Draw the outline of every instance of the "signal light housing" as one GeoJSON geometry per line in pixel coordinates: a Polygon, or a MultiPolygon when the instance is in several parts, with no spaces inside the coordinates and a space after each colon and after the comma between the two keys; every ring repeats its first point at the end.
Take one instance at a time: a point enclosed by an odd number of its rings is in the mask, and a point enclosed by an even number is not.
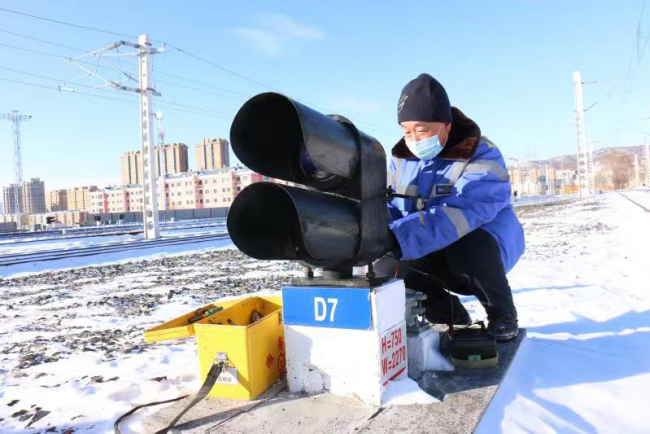
{"type": "Polygon", "coordinates": [[[232,240],[241,251],[257,259],[275,259],[298,260],[315,267],[350,274],[352,267],[370,264],[384,253],[388,240],[388,213],[386,205],[386,155],[379,142],[356,128],[353,123],[341,116],[326,116],[279,93],[263,93],[248,100],[235,116],[230,134],[233,151],[245,166],[263,175],[302,185],[290,186],[269,182],[256,183],[247,187],[237,195],[229,211],[227,225],[232,240]]]}

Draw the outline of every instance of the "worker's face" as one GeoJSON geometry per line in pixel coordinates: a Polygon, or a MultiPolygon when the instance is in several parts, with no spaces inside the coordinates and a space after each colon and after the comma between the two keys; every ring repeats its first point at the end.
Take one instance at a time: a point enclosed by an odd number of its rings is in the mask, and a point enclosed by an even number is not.
{"type": "Polygon", "coordinates": [[[437,134],[439,138],[440,143],[443,147],[447,142],[448,136],[451,129],[451,123],[450,123],[415,121],[405,121],[400,123],[403,130],[405,139],[409,141],[416,141],[432,137],[437,134]]]}

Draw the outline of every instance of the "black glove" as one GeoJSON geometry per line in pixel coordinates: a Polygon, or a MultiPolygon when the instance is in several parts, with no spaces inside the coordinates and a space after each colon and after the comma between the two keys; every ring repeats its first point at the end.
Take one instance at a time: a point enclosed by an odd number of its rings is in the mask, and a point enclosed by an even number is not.
{"type": "Polygon", "coordinates": [[[402,256],[401,249],[398,241],[395,235],[391,229],[387,229],[387,240],[382,257],[390,253],[396,258],[394,259],[400,259],[402,256]]]}

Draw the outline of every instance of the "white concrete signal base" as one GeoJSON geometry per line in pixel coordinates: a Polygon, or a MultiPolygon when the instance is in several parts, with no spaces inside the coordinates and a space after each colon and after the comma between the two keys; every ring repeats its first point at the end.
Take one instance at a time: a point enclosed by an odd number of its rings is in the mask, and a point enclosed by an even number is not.
{"type": "Polygon", "coordinates": [[[353,395],[370,405],[381,405],[383,393],[389,381],[405,378],[408,374],[408,361],[405,316],[405,288],[402,280],[391,280],[384,285],[374,288],[284,287],[283,292],[283,309],[287,363],[287,379],[290,392],[315,393],[325,391],[338,395],[353,395]]]}

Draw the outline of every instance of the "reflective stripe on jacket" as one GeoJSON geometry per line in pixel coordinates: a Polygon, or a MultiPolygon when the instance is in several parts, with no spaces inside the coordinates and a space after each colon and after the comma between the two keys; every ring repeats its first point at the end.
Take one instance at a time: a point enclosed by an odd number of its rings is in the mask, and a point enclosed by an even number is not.
{"type": "Polygon", "coordinates": [[[392,158],[388,179],[396,193],[423,198],[424,208],[418,213],[416,199],[395,198],[388,204],[392,220],[389,226],[394,233],[400,245],[403,259],[416,259],[446,247],[473,230],[480,228],[490,233],[497,241],[506,273],[510,271],[523,253],[525,245],[523,229],[514,212],[510,202],[511,188],[508,173],[501,152],[486,139],[482,139],[469,160],[454,160],[437,157],[431,160],[422,160],[415,158],[392,158]]]}

